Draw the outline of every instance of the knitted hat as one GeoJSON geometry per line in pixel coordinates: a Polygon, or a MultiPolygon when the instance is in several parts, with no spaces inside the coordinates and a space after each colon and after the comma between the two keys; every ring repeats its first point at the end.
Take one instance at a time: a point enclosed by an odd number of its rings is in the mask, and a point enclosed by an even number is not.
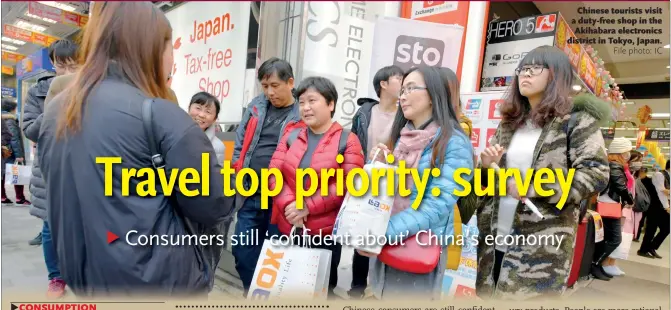
{"type": "Polygon", "coordinates": [[[621,138],[617,138],[613,139],[608,148],[608,154],[620,154],[628,152],[632,150],[632,144],[630,140],[626,138],[620,137],[621,138]]]}

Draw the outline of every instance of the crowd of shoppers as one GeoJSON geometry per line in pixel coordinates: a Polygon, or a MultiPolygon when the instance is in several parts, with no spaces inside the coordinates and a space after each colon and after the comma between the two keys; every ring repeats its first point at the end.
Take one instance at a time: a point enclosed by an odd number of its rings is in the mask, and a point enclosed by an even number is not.
{"type": "MultiPolygon", "coordinates": [[[[38,145],[30,189],[35,202],[30,212],[44,221],[41,238],[50,281],[50,297],[63,296],[65,284],[77,295],[206,295],[212,288],[221,248],[196,245],[135,247],[121,241],[107,244],[105,230],[118,234],[133,230],[145,235],[224,234],[219,225],[236,213],[235,234],[266,237],[304,232],[320,239],[331,234],[344,196],[337,193],[335,179],[329,178],[327,197],[317,194],[305,199],[303,208],[296,208],[296,169],[306,168],[321,169],[342,168],[345,176],[368,161],[383,161],[386,152],[412,169],[440,169],[440,175],[430,175],[428,182],[441,192],[425,196],[417,210],[409,207],[419,193],[411,176],[407,180],[410,196],[395,195],[386,236],[388,240],[407,239],[426,229],[443,238],[454,236],[458,185],[452,176],[458,168],[517,168],[524,174],[529,168],[575,169],[574,179],[563,209],[555,208],[563,194],[557,183],[548,185],[557,192],[551,197],[539,197],[533,190],[521,198],[512,179],[502,183],[482,174],[486,186],[506,185],[509,195],[458,201],[477,210],[479,231],[477,293],[482,298],[523,299],[558,296],[564,292],[571,263],[581,202],[598,194],[599,201],[616,203],[625,208],[633,207],[637,183],[651,195],[640,256],[660,257],[656,251],[669,233],[669,168],[646,179],[629,141],[616,139],[606,148],[600,129],[611,113],[607,103],[591,95],[571,94],[574,74],[568,57],[555,47],[542,46],[526,54],[514,72],[514,80],[501,107],[502,120],[484,153],[476,157],[471,143],[472,123],[461,111],[458,75],[448,68],[416,67],[405,72],[394,65],[376,71],[372,83],[378,99],[360,98],[351,131],[333,119],[339,95],[334,83],[325,77],[305,77],[295,89],[293,68],[285,59],[269,58],[259,67],[257,78],[263,93],[250,102],[237,129],[231,164],[235,170],[277,168],[285,181],[280,193],[266,202],[270,208],[262,209],[261,195],[225,197],[222,191],[212,190],[208,196],[189,197],[177,190],[170,197],[157,186],[155,196],[139,197],[133,182],[130,196],[122,196],[120,185],[105,195],[105,166],[96,163],[95,157],[119,156],[123,161],[114,167],[113,182],[121,184],[121,169],[160,168],[192,168],[201,173],[201,153],[210,153],[209,171],[220,171],[225,159],[225,146],[215,135],[222,106],[217,98],[206,92],[194,93],[186,112],[179,108],[169,82],[173,63],[172,28],[162,11],[148,2],[94,2],[80,49],[70,41],[57,41],[49,49],[58,77],[41,79],[29,92],[23,117],[23,134],[38,145]],[[558,248],[518,244],[507,246],[485,242],[487,235],[555,236],[564,240],[558,248]],[[533,202],[545,217],[538,217],[521,202],[525,198],[533,202]],[[630,170],[642,181],[635,181],[630,170]]],[[[443,244],[430,254],[438,262],[432,270],[420,274],[384,262],[378,255],[358,250],[354,252],[350,298],[364,298],[367,288],[376,299],[440,298],[448,252],[443,244]]],[[[608,256],[621,243],[620,219],[604,219],[606,235],[595,256],[592,272],[596,278],[607,278],[619,270],[608,256]]],[[[22,140],[15,114],[16,103],[3,101],[3,163],[23,162],[22,140]]],[[[235,265],[247,296],[263,243],[233,245],[235,265]]],[[[329,297],[334,298],[342,245],[325,243],[318,247],[331,251],[329,297]]],[[[219,173],[209,173],[210,188],[223,188],[224,181],[219,173]]],[[[27,202],[17,187],[17,203],[27,202]]],[[[248,188],[252,179],[245,179],[242,186],[248,188]]],[[[8,202],[3,183],[3,203],[8,202]]]]}

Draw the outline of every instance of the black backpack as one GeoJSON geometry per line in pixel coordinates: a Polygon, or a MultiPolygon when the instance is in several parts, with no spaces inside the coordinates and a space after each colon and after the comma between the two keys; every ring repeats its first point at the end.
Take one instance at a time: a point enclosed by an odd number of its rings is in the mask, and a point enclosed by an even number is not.
{"type": "Polygon", "coordinates": [[[634,203],[633,210],[637,212],[646,212],[650,205],[650,195],[642,182],[638,179],[635,186],[635,199],[634,203]]]}
{"type": "MultiPolygon", "coordinates": [[[[343,128],[341,132],[340,140],[339,141],[338,154],[345,156],[344,155],[347,145],[347,140],[349,136],[350,132],[350,130],[343,128]]],[[[287,142],[287,149],[289,149],[294,141],[297,139],[302,129],[303,128],[294,128],[289,134],[289,136],[287,142]]]]}

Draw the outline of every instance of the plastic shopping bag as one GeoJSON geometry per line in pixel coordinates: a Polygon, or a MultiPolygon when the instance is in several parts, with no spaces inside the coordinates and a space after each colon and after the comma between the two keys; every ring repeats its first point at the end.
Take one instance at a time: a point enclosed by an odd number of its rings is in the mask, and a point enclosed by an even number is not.
{"type": "Polygon", "coordinates": [[[609,255],[610,258],[617,259],[621,259],[625,260],[628,259],[629,252],[633,241],[635,223],[634,222],[634,214],[632,208],[624,208],[622,212],[624,216],[623,221],[621,237],[621,242],[619,246],[609,255]]]}
{"type": "Polygon", "coordinates": [[[467,224],[462,224],[463,230],[463,246],[459,266],[457,270],[446,269],[443,280],[442,293],[443,299],[452,299],[475,298],[476,294],[475,287],[477,271],[477,237],[479,233],[477,226],[477,216],[473,215],[467,224]]]}
{"type": "Polygon", "coordinates": [[[622,237],[621,242],[618,247],[609,255],[610,258],[617,259],[627,260],[632,243],[633,237],[633,233],[623,232],[621,233],[622,237]]]}
{"type": "MultiPolygon", "coordinates": [[[[372,192],[372,183],[369,187],[369,191],[364,195],[359,197],[355,197],[348,193],[343,201],[334,225],[333,235],[339,240],[349,240],[348,244],[355,249],[377,254],[381,252],[384,242],[378,242],[378,237],[385,235],[391,214],[394,198],[393,194],[387,195],[388,178],[382,177],[378,185],[378,195],[374,196],[372,192]]],[[[396,169],[395,166],[376,161],[371,162],[363,167],[369,176],[370,181],[373,169],[396,169]]],[[[361,188],[361,178],[355,179],[355,188],[361,188]]],[[[394,193],[396,184],[393,184],[393,191],[390,193],[394,193]]],[[[378,150],[375,154],[376,159],[378,150]]]]}
{"type": "Polygon", "coordinates": [[[6,164],[5,175],[5,185],[29,185],[31,176],[32,174],[31,169],[32,168],[24,165],[6,164]]]}
{"type": "MultiPolygon", "coordinates": [[[[285,238],[265,240],[256,267],[248,295],[248,299],[253,300],[284,299],[327,299],[330,276],[331,250],[307,248],[289,244],[285,238]]],[[[294,227],[291,234],[292,237],[296,228],[294,227]]]]}

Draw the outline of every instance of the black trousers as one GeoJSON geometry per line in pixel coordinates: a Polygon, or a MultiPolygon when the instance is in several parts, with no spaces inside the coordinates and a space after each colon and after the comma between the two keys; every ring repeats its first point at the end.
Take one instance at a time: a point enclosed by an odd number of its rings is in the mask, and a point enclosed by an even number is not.
{"type": "Polygon", "coordinates": [[[354,252],[352,264],[352,277],[351,288],[350,292],[356,295],[363,295],[367,286],[367,281],[369,270],[369,258],[361,255],[355,250],[354,252]]]}
{"type": "Polygon", "coordinates": [[[634,240],[639,240],[641,235],[642,230],[646,220],[648,211],[644,212],[642,212],[642,216],[641,218],[638,226],[638,230],[634,240]]]}
{"type": "Polygon", "coordinates": [[[498,282],[498,277],[499,279],[500,272],[502,265],[502,260],[504,256],[505,253],[501,251],[497,250],[495,250],[495,262],[494,266],[493,275],[495,285],[495,287],[498,282]]]}
{"type": "Polygon", "coordinates": [[[646,227],[640,249],[641,252],[648,252],[654,250],[656,251],[668,236],[670,231],[670,214],[663,210],[655,210],[646,218],[646,227]],[[656,232],[658,228],[660,232],[656,232]]]}
{"type": "Polygon", "coordinates": [[[607,218],[603,217],[604,240],[596,244],[594,258],[594,264],[601,264],[620,244],[622,240],[621,230],[622,228],[621,219],[607,218]]]}

